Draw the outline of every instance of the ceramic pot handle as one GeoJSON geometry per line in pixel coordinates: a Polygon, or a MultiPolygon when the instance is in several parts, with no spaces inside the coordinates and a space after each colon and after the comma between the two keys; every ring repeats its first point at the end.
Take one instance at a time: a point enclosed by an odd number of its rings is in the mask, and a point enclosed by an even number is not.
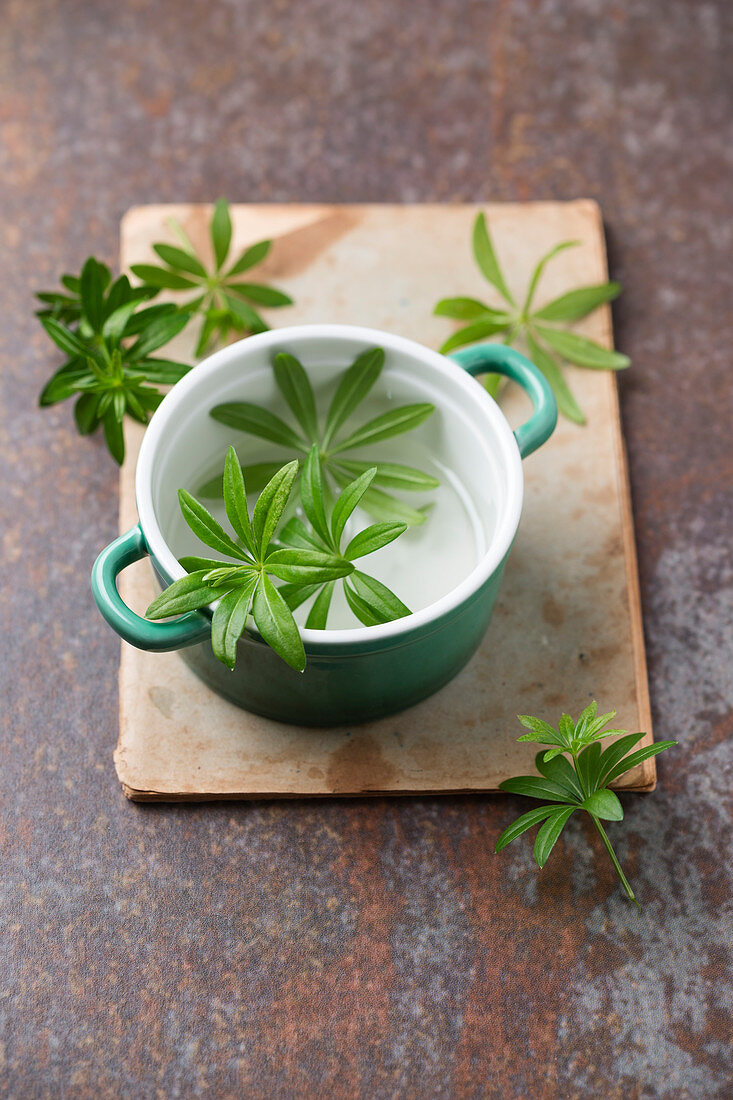
{"type": "Polygon", "coordinates": [[[496,373],[506,376],[521,385],[531,399],[534,410],[529,420],[515,431],[514,435],[522,458],[532,453],[550,437],[557,423],[557,405],[550,386],[538,368],[516,350],[501,344],[481,344],[453,352],[450,357],[461,367],[473,376],[482,373],[496,373]]]}
{"type": "Polygon", "coordinates": [[[136,614],[123,601],[117,588],[116,577],[126,567],[148,555],[149,551],[141,527],[137,525],[107,546],[99,555],[92,570],[91,585],[94,599],[103,617],[123,639],[140,649],[155,651],[169,651],[195,644],[210,637],[210,622],[201,612],[190,612],[172,621],[162,622],[148,620],[136,614]]]}

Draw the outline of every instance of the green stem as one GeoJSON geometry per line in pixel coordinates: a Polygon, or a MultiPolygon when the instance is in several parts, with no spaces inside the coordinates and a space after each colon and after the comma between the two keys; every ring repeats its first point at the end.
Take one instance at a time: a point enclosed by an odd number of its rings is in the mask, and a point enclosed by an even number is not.
{"type": "Polygon", "coordinates": [[[594,815],[590,814],[596,828],[604,844],[619,877],[625,891],[629,898],[637,907],[639,914],[641,913],[641,907],[623,871],[607,835],[598,818],[594,815]]]}

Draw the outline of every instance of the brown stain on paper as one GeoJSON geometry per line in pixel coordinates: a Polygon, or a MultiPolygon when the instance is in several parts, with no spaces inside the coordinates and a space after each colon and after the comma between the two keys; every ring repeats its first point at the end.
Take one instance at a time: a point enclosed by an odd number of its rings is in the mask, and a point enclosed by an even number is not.
{"type": "MultiPolygon", "coordinates": [[[[266,259],[256,267],[256,274],[252,277],[257,281],[283,280],[301,273],[313,264],[314,260],[344,236],[362,220],[358,208],[341,206],[326,207],[311,223],[280,233],[271,233],[273,245],[266,259]]],[[[183,228],[200,254],[212,261],[209,225],[211,214],[209,205],[194,205],[182,220],[183,228]]],[[[232,259],[237,253],[237,245],[232,245],[232,259]]],[[[266,239],[268,235],[264,230],[261,239],[266,239]]]]}
{"type": "Polygon", "coordinates": [[[346,791],[375,790],[387,789],[395,778],[397,773],[394,765],[385,760],[379,743],[373,735],[366,733],[346,735],[344,742],[330,756],[326,780],[327,788],[334,793],[346,791]]]}
{"type": "Polygon", "coordinates": [[[168,688],[156,686],[149,688],[148,694],[151,702],[156,708],[165,718],[172,719],[173,715],[173,709],[176,699],[175,693],[168,688]]]}
{"type": "Polygon", "coordinates": [[[326,251],[333,244],[348,233],[360,220],[358,213],[351,209],[340,207],[336,207],[313,223],[286,233],[278,238],[270,254],[258,270],[263,277],[280,279],[297,275],[312,265],[317,256],[326,251]]]}
{"type": "Polygon", "coordinates": [[[545,598],[542,605],[542,616],[545,622],[553,626],[560,626],[565,620],[565,612],[563,606],[551,595],[545,598]]]}

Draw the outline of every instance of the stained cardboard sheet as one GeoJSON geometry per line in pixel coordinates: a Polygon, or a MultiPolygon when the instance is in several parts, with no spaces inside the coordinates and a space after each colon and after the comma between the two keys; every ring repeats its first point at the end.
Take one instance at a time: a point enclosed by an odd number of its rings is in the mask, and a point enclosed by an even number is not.
{"type": "MultiPolygon", "coordinates": [[[[490,628],[478,653],[452,683],[430,699],[398,715],[362,725],[322,730],[283,725],[245,712],[208,690],[174,653],[146,654],[123,643],[120,673],[120,734],[114,762],[125,793],[136,801],[493,791],[504,777],[533,769],[534,746],[517,744],[517,712],[536,714],[554,722],[564,708],[576,713],[594,697],[603,709],[618,708],[618,726],[651,732],[632,518],[615,379],[610,373],[569,368],[566,375],[589,421],[583,429],[562,420],[550,442],[525,462],[525,510],[490,628]]],[[[470,241],[476,206],[241,206],[234,207],[234,249],[270,237],[274,247],[257,275],[289,291],[296,305],[267,314],[273,326],[317,322],[353,323],[396,332],[436,349],[455,327],[431,312],[438,298],[460,294],[495,301],[471,256],[470,241]]],[[[522,291],[538,258],[558,241],[573,239],[581,244],[560,254],[546,269],[536,304],[579,285],[605,281],[607,274],[601,215],[593,201],[484,206],[511,288],[522,291]]],[[[206,247],[209,207],[181,205],[135,207],[123,219],[122,265],[153,260],[152,242],[175,239],[167,220],[175,216],[198,247],[206,247]]],[[[134,468],[142,432],[133,425],[120,483],[120,530],[135,523],[134,468]]],[[[129,604],[141,613],[155,594],[148,562],[127,569],[119,586],[129,604]]],[[[610,312],[604,307],[577,326],[577,330],[612,346],[610,312]]],[[[509,386],[499,400],[513,427],[529,415],[527,398],[509,386]]],[[[654,787],[653,759],[622,779],[626,788],[640,790],[654,787]]],[[[174,351],[190,356],[195,333],[181,335],[174,351]]]]}

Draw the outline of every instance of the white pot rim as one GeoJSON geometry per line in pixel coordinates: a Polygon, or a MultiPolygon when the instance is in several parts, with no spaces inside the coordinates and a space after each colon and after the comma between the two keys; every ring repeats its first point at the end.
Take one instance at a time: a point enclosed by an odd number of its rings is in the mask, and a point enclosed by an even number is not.
{"type": "Polygon", "coordinates": [[[481,385],[450,359],[410,339],[371,328],[339,324],[306,324],[271,330],[243,339],[218,351],[191,369],[168,393],[152,417],[143,439],[136,467],[135,485],[138,516],[151,556],[172,580],[185,576],[185,572],[166,542],[157,520],[152,497],[153,472],[157,450],[184,399],[193,390],[206,388],[208,382],[217,371],[242,355],[244,345],[247,353],[287,342],[290,348],[294,343],[330,338],[383,347],[386,352],[402,353],[420,358],[447,377],[452,385],[467,391],[499,445],[499,452],[506,471],[506,498],[488,548],[470,574],[458,585],[434,603],[404,618],[381,625],[340,630],[300,629],[304,645],[337,647],[398,639],[454,611],[476,594],[502,563],[514,540],[521,515],[524,483],[521,456],[511,428],[494,400],[481,385]]]}

